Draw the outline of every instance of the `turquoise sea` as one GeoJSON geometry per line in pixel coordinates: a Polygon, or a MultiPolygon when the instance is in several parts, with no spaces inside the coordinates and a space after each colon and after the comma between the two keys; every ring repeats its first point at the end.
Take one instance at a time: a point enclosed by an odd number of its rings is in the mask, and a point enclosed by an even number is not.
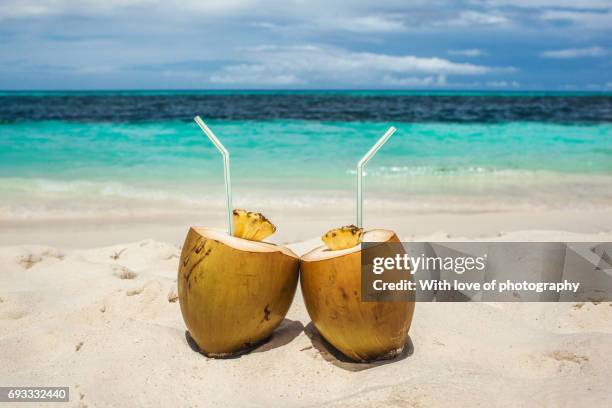
{"type": "Polygon", "coordinates": [[[2,93],[0,102],[0,220],[92,217],[195,210],[204,206],[220,207],[224,204],[222,158],[191,118],[199,113],[230,151],[234,194],[237,205],[256,209],[267,206],[315,207],[323,205],[353,205],[356,162],[392,124],[398,131],[367,166],[365,201],[374,208],[390,207],[412,211],[441,211],[498,210],[517,207],[608,206],[612,204],[612,95],[518,94],[428,94],[382,92],[360,93],[269,93],[227,92],[217,93],[2,93]]]}

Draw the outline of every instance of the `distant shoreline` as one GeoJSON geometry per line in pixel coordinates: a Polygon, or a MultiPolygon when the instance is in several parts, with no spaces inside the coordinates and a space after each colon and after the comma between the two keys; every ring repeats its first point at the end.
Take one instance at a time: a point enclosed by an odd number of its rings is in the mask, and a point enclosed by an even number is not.
{"type": "Polygon", "coordinates": [[[308,94],[354,94],[358,95],[379,94],[426,96],[433,95],[443,96],[448,95],[455,96],[476,96],[480,95],[487,96],[497,95],[528,96],[612,96],[612,91],[594,90],[548,90],[544,89],[524,90],[461,89],[358,89],[336,89],[332,88],[326,89],[264,89],[250,88],[243,89],[239,88],[233,89],[189,89],[184,89],[0,89],[0,97],[7,96],[37,94],[66,94],[70,95],[83,94],[131,94],[135,95],[178,94],[225,94],[229,93],[240,94],[308,94]]]}

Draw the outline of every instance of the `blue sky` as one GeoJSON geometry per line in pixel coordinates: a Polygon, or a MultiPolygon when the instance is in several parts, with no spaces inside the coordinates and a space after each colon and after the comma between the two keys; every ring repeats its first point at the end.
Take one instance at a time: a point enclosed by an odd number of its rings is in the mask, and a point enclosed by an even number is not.
{"type": "Polygon", "coordinates": [[[0,5],[0,89],[95,89],[344,88],[541,90],[612,90],[612,0],[562,0],[410,1],[382,0],[369,2],[327,1],[186,0],[173,2],[160,0],[1,0],[0,5]]]}

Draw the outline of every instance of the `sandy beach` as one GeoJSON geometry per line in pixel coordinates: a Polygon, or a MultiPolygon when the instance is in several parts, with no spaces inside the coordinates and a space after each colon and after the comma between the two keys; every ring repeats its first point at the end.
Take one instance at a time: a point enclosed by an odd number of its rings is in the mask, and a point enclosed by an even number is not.
{"type": "MultiPolygon", "coordinates": [[[[549,240],[566,240],[563,231],[584,234],[592,234],[595,241],[599,235],[612,231],[612,207],[593,209],[576,208],[542,209],[532,207],[522,210],[479,212],[448,212],[420,213],[412,211],[368,211],[367,206],[364,216],[365,228],[386,228],[394,230],[404,240],[444,240],[448,239],[502,237],[513,231],[560,231],[549,236],[549,240]]],[[[66,218],[0,219],[0,245],[31,244],[42,244],[62,248],[89,248],[114,245],[120,242],[133,242],[148,238],[178,246],[182,245],[188,228],[193,225],[226,228],[224,211],[219,209],[214,211],[191,212],[187,211],[181,215],[166,216],[162,214],[153,216],[95,217],[66,218]]],[[[277,232],[268,239],[273,243],[285,244],[306,241],[318,236],[333,227],[355,223],[354,206],[331,207],[322,205],[318,208],[273,208],[268,211],[261,211],[272,220],[277,227],[277,232]]],[[[521,236],[520,240],[528,238],[529,232],[525,237],[521,236]]]]}
{"type": "Polygon", "coordinates": [[[472,94],[437,95],[385,92],[296,93],[238,92],[100,93],[93,91],[75,95],[58,93],[5,95],[0,110],[0,382],[4,386],[70,386],[70,407],[180,406],[185,407],[315,407],[580,406],[612,406],[611,382],[612,310],[610,303],[417,303],[405,353],[393,361],[365,364],[351,363],[321,339],[310,320],[299,289],[284,322],[267,342],[239,358],[219,360],[207,358],[189,341],[177,296],[177,268],[185,236],[191,225],[226,229],[226,200],[221,157],[191,118],[200,113],[231,153],[232,207],[261,212],[278,228],[268,240],[302,254],[321,244],[320,236],[332,228],[356,223],[356,164],[392,124],[398,130],[364,171],[363,227],[392,229],[404,241],[509,241],[612,242],[612,222],[610,97],[592,95],[472,94]]]}
{"type": "MultiPolygon", "coordinates": [[[[177,264],[183,232],[179,226],[139,228],[137,223],[115,229],[108,225],[79,230],[48,224],[30,228],[3,229],[0,253],[0,363],[3,368],[0,377],[2,385],[65,385],[70,387],[70,407],[116,407],[140,405],[218,407],[231,406],[352,406],[443,407],[450,401],[459,406],[610,406],[609,378],[612,374],[609,352],[612,348],[612,303],[418,303],[412,325],[408,350],[397,360],[385,363],[357,364],[346,361],[321,340],[310,322],[299,289],[286,319],[270,340],[252,352],[235,359],[217,360],[200,355],[188,342],[176,295],[177,264]],[[156,239],[125,240],[140,235],[153,235],[156,239]],[[124,244],[108,246],[99,245],[126,240],[124,244]],[[16,244],[36,241],[40,245],[16,244]]],[[[612,227],[606,231],[605,214],[557,215],[548,213],[541,216],[534,214],[481,215],[481,220],[489,217],[496,222],[481,222],[467,230],[476,215],[442,216],[437,221],[455,229],[438,229],[425,218],[413,229],[408,217],[401,222],[400,236],[406,240],[440,240],[453,239],[601,241],[612,240],[612,227]],[[512,222],[533,222],[540,230],[511,230],[512,222]],[[574,231],[560,231],[562,225],[574,225],[574,231]],[[456,235],[461,229],[472,234],[456,235]],[[545,228],[556,224],[557,231],[545,228]]],[[[298,255],[319,244],[314,232],[309,239],[289,245],[298,255]]],[[[295,242],[304,232],[294,228],[293,236],[281,234],[282,240],[295,242]]],[[[309,224],[308,230],[323,227],[309,224]]]]}
{"type": "Polygon", "coordinates": [[[0,0],[0,408],[49,406],[83,408],[297,408],[612,407],[612,0],[542,1],[322,1],[0,0]]]}

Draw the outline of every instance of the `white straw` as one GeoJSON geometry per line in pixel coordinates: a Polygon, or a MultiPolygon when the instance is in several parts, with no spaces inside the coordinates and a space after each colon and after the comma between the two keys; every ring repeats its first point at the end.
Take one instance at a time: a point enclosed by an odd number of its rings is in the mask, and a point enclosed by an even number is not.
{"type": "Polygon", "coordinates": [[[363,211],[362,206],[363,196],[362,192],[363,188],[363,168],[367,163],[387,141],[394,133],[396,130],[396,128],[392,126],[386,132],[359,161],[357,165],[357,225],[360,229],[362,226],[363,211]]]}
{"type": "Polygon", "coordinates": [[[230,169],[230,156],[228,151],[209,128],[199,116],[195,116],[194,120],[215,146],[220,152],[222,154],[224,166],[224,176],[226,196],[228,231],[230,235],[233,235],[232,208],[231,182],[230,169]]]}

